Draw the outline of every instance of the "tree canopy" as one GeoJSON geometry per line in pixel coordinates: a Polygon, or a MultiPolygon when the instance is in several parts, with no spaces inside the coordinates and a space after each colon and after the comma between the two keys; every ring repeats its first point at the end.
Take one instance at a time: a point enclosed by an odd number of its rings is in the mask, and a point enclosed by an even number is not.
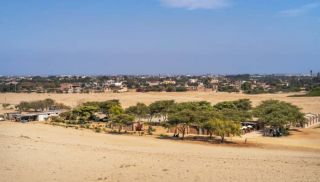
{"type": "Polygon", "coordinates": [[[165,122],[167,120],[167,116],[171,108],[174,104],[175,103],[174,100],[163,100],[161,101],[156,101],[152,103],[149,106],[149,108],[150,122],[152,118],[156,116],[160,117],[164,117],[165,122]]]}
{"type": "Polygon", "coordinates": [[[148,115],[149,111],[149,107],[143,103],[138,103],[134,106],[131,106],[126,109],[125,111],[127,114],[131,114],[136,116],[140,122],[141,118],[146,118],[148,115]]]}
{"type": "Polygon", "coordinates": [[[239,123],[225,120],[217,119],[213,119],[205,123],[203,127],[207,130],[211,138],[212,134],[214,134],[221,137],[221,141],[223,144],[225,136],[229,136],[231,135],[236,136],[240,136],[241,134],[240,124],[239,123]]]}
{"type": "Polygon", "coordinates": [[[238,99],[240,100],[232,101],[228,101],[217,103],[218,104],[214,105],[214,108],[218,110],[229,109],[240,110],[244,111],[248,111],[252,109],[252,104],[250,100],[248,99],[238,99]]]}
{"type": "Polygon", "coordinates": [[[123,127],[123,126],[131,124],[134,120],[134,116],[128,114],[120,113],[122,114],[114,115],[113,115],[111,119],[112,123],[118,126],[118,132],[120,133],[123,127]]]}
{"type": "Polygon", "coordinates": [[[245,121],[250,120],[252,119],[252,115],[250,111],[252,109],[252,105],[250,100],[248,99],[239,99],[241,100],[231,101],[227,101],[218,103],[212,107],[216,110],[221,113],[221,114],[225,120],[234,121],[244,122],[245,121]]]}
{"type": "Polygon", "coordinates": [[[29,110],[38,111],[43,111],[53,109],[68,109],[70,108],[61,103],[57,103],[53,100],[48,98],[47,99],[35,101],[28,102],[24,101],[21,102],[15,107],[21,111],[31,111],[29,110]]]}
{"type": "Polygon", "coordinates": [[[304,115],[301,111],[301,109],[296,106],[289,103],[283,101],[273,100],[266,100],[268,101],[264,101],[258,106],[254,109],[254,115],[259,118],[259,120],[265,122],[265,124],[275,128],[283,128],[291,126],[289,125],[300,123],[304,121],[304,115]]]}

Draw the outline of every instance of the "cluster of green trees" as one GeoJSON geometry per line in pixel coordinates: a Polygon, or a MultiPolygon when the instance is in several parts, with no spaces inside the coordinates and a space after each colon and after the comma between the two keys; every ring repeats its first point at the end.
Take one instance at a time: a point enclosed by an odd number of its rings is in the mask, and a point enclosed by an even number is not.
{"type": "Polygon", "coordinates": [[[252,120],[253,117],[256,117],[267,126],[280,130],[285,134],[290,125],[303,124],[304,120],[304,116],[298,107],[286,102],[274,100],[268,100],[263,102],[258,106],[253,108],[250,99],[239,99],[241,100],[221,102],[214,105],[206,101],[188,102],[177,103],[172,100],[166,100],[156,101],[148,105],[139,102],[135,105],[124,109],[118,100],[112,100],[101,102],[88,102],[81,105],[69,112],[63,114],[62,117],[67,120],[76,120],[82,123],[89,121],[105,121],[110,123],[114,126],[118,127],[120,133],[123,127],[130,124],[134,121],[148,121],[149,125],[156,118],[160,120],[162,125],[169,128],[175,128],[182,136],[182,140],[185,137],[188,127],[193,126],[204,129],[208,132],[211,139],[213,135],[220,136],[222,143],[226,136],[237,136],[241,134],[241,122],[252,120]],[[96,117],[97,113],[101,113],[106,114],[104,118],[96,117]]]}
{"type": "Polygon", "coordinates": [[[271,127],[278,130],[283,134],[287,134],[288,130],[288,128],[292,125],[297,125],[303,126],[303,125],[305,121],[304,114],[300,111],[301,109],[294,105],[293,104],[282,101],[274,100],[266,100],[268,101],[264,101],[258,106],[253,110],[253,114],[266,124],[271,127]]]}
{"type": "Polygon", "coordinates": [[[312,96],[310,97],[315,96],[320,96],[320,87],[314,87],[316,88],[312,88],[306,95],[307,96],[312,96]]]}
{"type": "Polygon", "coordinates": [[[168,92],[184,92],[188,91],[186,87],[182,86],[168,85],[160,85],[158,86],[152,86],[140,87],[135,90],[138,92],[165,92],[163,91],[168,92]]]}
{"type": "Polygon", "coordinates": [[[53,100],[48,98],[48,99],[41,100],[28,102],[24,101],[20,102],[17,106],[16,104],[16,110],[17,108],[20,112],[25,111],[23,112],[30,111],[36,111],[34,112],[41,111],[46,111],[50,109],[52,110],[57,109],[69,109],[71,108],[61,103],[58,103],[53,100]]]}
{"type": "Polygon", "coordinates": [[[229,92],[229,93],[233,92],[237,92],[237,93],[241,91],[234,86],[229,85],[225,85],[219,84],[218,89],[219,92],[229,92]]]}
{"type": "MultiPolygon", "coordinates": [[[[174,92],[180,92],[187,91],[186,84],[190,86],[198,86],[201,82],[205,88],[211,88],[216,84],[211,83],[212,77],[210,76],[169,76],[165,77],[159,76],[122,76],[117,76],[55,76],[43,77],[37,76],[21,78],[15,77],[0,77],[0,92],[48,92],[61,93],[60,86],[63,83],[67,83],[80,84],[82,92],[87,93],[91,89],[103,92],[104,85],[106,81],[111,80],[122,82],[130,89],[135,89],[140,92],[146,92],[153,91],[157,92],[161,91],[174,92]],[[171,80],[177,83],[173,85],[165,85],[151,86],[146,82],[153,81],[161,82],[166,80],[171,80]],[[196,83],[189,83],[190,78],[198,80],[196,83]]],[[[318,87],[320,83],[320,72],[316,75],[312,76],[296,76],[274,75],[251,75],[247,74],[237,75],[228,75],[223,77],[219,77],[218,89],[222,92],[239,92],[241,88],[244,93],[251,94],[286,92],[293,92],[300,91],[301,88],[305,88],[308,92],[313,88],[318,87]],[[267,90],[262,87],[258,87],[250,88],[253,81],[260,83],[264,83],[270,86],[267,90]],[[240,81],[244,81],[240,89],[233,84],[240,81]]]]}
{"type": "Polygon", "coordinates": [[[297,95],[293,95],[289,97],[316,97],[320,96],[320,87],[314,87],[316,88],[312,88],[308,93],[301,95],[302,94],[297,95]]]}

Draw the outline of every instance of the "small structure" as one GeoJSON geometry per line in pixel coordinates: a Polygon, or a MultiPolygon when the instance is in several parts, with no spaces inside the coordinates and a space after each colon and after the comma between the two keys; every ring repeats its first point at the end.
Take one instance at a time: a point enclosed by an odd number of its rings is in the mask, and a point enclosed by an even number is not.
{"type": "MultiPolygon", "coordinates": [[[[186,134],[197,135],[209,135],[208,131],[207,130],[202,128],[195,125],[191,125],[187,127],[186,130],[186,134]]],[[[173,127],[168,129],[168,133],[179,133],[178,127],[173,127]]]]}
{"type": "Polygon", "coordinates": [[[135,131],[133,132],[138,131],[144,131],[145,127],[144,129],[144,124],[140,122],[134,122],[129,125],[123,127],[123,130],[128,131],[135,131]]]}
{"type": "Polygon", "coordinates": [[[22,114],[19,112],[9,112],[11,113],[6,113],[4,114],[4,118],[5,120],[9,120],[13,121],[17,119],[16,118],[20,116],[22,114]]]}
{"type": "Polygon", "coordinates": [[[259,130],[263,128],[264,126],[262,122],[257,121],[253,122],[252,121],[249,121],[245,122],[241,122],[241,126],[245,126],[245,127],[250,129],[253,130],[259,130]]]}
{"type": "Polygon", "coordinates": [[[126,87],[117,87],[113,89],[113,92],[116,93],[121,93],[128,92],[128,88],[126,87]]]}
{"type": "Polygon", "coordinates": [[[160,83],[163,85],[175,85],[176,83],[176,81],[170,80],[164,80],[164,81],[160,83]]]}
{"type": "Polygon", "coordinates": [[[307,128],[314,125],[319,123],[320,121],[320,115],[318,114],[309,113],[305,114],[305,122],[303,126],[300,127],[307,128]]]}
{"type": "Polygon", "coordinates": [[[63,93],[80,93],[82,91],[81,86],[79,83],[72,84],[70,83],[62,83],[60,86],[60,91],[63,93]]]}
{"type": "Polygon", "coordinates": [[[24,122],[39,121],[44,121],[48,119],[49,117],[54,116],[59,116],[65,110],[50,110],[52,111],[43,112],[39,112],[23,114],[19,113],[7,113],[5,114],[6,120],[8,120],[20,122],[24,122]]]}
{"type": "Polygon", "coordinates": [[[147,81],[147,84],[150,86],[159,86],[160,85],[160,81],[147,81]]]}

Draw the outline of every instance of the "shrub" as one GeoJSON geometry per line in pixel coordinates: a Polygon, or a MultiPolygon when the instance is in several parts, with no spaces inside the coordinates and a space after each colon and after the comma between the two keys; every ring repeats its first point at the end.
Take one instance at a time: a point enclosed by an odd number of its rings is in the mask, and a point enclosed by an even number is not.
{"type": "Polygon", "coordinates": [[[63,119],[59,117],[53,116],[51,118],[50,116],[50,121],[54,123],[64,123],[67,122],[63,119]]]}
{"type": "Polygon", "coordinates": [[[3,103],[2,106],[5,110],[7,108],[11,105],[7,103],[3,103]]]}
{"type": "Polygon", "coordinates": [[[100,133],[101,132],[101,128],[99,127],[95,127],[95,130],[94,128],[95,132],[100,133]]]}

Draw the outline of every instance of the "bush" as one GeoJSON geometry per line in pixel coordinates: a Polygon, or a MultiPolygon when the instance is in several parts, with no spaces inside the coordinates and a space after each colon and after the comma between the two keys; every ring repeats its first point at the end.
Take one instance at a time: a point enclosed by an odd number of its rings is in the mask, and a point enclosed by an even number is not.
{"type": "Polygon", "coordinates": [[[186,92],[187,90],[187,88],[185,87],[176,87],[176,92],[186,92]]]}
{"type": "Polygon", "coordinates": [[[148,129],[148,131],[147,131],[150,136],[151,134],[152,136],[153,132],[157,131],[151,126],[149,126],[148,129]]]}
{"type": "Polygon", "coordinates": [[[310,92],[305,95],[309,96],[320,96],[320,87],[315,87],[317,88],[313,88],[310,92]]]}
{"type": "Polygon", "coordinates": [[[176,88],[172,86],[168,86],[166,89],[166,92],[175,92],[176,90],[176,88]]]}
{"type": "Polygon", "coordinates": [[[308,94],[298,95],[292,95],[288,97],[315,97],[320,96],[320,87],[315,87],[317,88],[314,88],[307,93],[308,94]]]}
{"type": "Polygon", "coordinates": [[[95,132],[100,133],[101,132],[101,128],[99,127],[95,127],[95,130],[94,128],[95,132]]]}
{"type": "Polygon", "coordinates": [[[63,123],[67,122],[63,119],[59,117],[54,116],[50,117],[51,120],[50,121],[54,123],[63,123]]]}
{"type": "Polygon", "coordinates": [[[3,103],[2,106],[5,110],[7,108],[11,105],[7,103],[3,103]]]}
{"type": "Polygon", "coordinates": [[[88,129],[90,128],[90,124],[86,123],[88,124],[81,125],[85,128],[88,129]]]}

